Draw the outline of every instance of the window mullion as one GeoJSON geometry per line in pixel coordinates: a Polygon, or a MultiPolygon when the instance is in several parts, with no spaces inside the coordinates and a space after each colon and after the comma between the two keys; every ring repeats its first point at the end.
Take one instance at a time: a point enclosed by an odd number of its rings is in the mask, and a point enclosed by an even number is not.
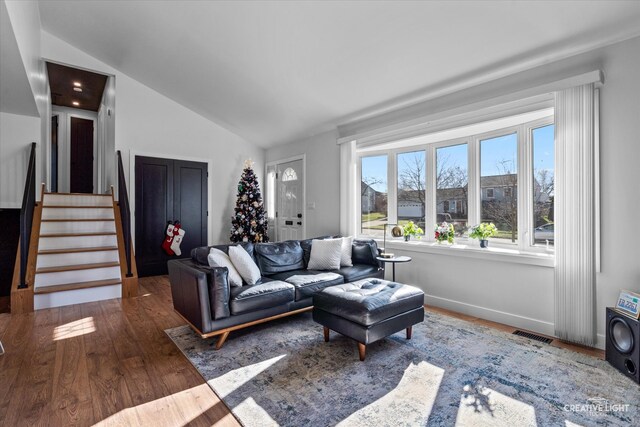
{"type": "Polygon", "coordinates": [[[426,152],[426,182],[425,231],[425,237],[427,241],[435,241],[434,237],[433,228],[437,221],[436,208],[436,165],[435,146],[432,144],[425,148],[426,152]]]}
{"type": "Polygon", "coordinates": [[[397,153],[393,151],[388,153],[387,162],[387,216],[389,224],[397,224],[397,190],[398,186],[397,175],[397,153]]]}
{"type": "Polygon", "coordinates": [[[477,138],[473,138],[468,141],[469,153],[469,172],[468,176],[469,188],[468,213],[468,220],[469,228],[481,222],[480,205],[480,170],[479,163],[480,159],[479,146],[479,141],[477,138]]]}
{"type": "Polygon", "coordinates": [[[517,187],[518,195],[518,232],[519,248],[522,250],[528,248],[531,243],[531,229],[530,225],[531,219],[531,205],[532,197],[531,190],[532,186],[531,183],[532,167],[530,133],[526,127],[523,125],[518,128],[517,134],[518,140],[518,162],[517,175],[518,183],[517,187]]]}

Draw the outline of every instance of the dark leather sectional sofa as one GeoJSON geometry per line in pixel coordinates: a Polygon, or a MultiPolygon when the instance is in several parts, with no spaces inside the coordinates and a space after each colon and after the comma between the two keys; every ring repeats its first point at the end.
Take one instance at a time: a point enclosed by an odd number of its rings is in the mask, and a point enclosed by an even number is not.
{"type": "Polygon", "coordinates": [[[227,252],[229,245],[202,247],[192,250],[190,259],[170,260],[168,265],[174,308],[203,339],[218,335],[217,350],[221,347],[231,331],[312,309],[312,294],[324,288],[365,278],[383,278],[384,272],[376,258],[378,250],[375,240],[355,239],[352,245],[352,267],[345,267],[332,271],[307,270],[313,239],[272,243],[244,243],[240,244],[253,258],[260,269],[262,277],[260,283],[252,286],[230,287],[228,280],[228,269],[224,267],[209,267],[207,258],[211,247],[227,252]],[[304,284],[284,282],[294,276],[310,276],[310,280],[318,280],[313,276],[328,272],[336,274],[331,279],[304,284]]]}

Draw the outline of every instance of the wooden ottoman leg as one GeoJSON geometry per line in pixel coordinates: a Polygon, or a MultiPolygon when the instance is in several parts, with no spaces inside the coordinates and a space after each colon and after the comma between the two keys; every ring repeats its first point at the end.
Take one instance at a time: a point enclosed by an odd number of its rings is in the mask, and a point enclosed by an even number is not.
{"type": "Polygon", "coordinates": [[[365,360],[366,352],[366,345],[358,342],[359,357],[360,361],[364,361],[365,360]]]}
{"type": "Polygon", "coordinates": [[[407,328],[406,329],[406,339],[409,340],[411,339],[412,335],[412,326],[411,326],[407,328]]]}
{"type": "Polygon", "coordinates": [[[330,330],[328,327],[324,327],[324,340],[325,342],[329,342],[329,338],[330,330]]]}

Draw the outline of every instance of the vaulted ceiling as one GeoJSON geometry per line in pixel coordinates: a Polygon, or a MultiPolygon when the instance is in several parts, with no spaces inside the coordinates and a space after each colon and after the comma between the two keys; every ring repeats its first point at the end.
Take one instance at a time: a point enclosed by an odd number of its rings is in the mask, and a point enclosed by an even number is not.
{"type": "Polygon", "coordinates": [[[329,129],[344,121],[376,112],[395,102],[417,100],[450,85],[464,83],[471,84],[538,65],[620,40],[640,35],[640,2],[594,1],[555,2],[449,2],[335,1],[331,2],[247,1],[174,1],[40,1],[41,21],[45,30],[263,148],[284,143],[329,129]]]}

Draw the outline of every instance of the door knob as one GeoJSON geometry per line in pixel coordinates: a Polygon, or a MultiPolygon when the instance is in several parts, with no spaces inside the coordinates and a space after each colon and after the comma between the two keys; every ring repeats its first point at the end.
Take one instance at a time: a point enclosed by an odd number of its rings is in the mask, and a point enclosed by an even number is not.
{"type": "Polygon", "coordinates": [[[296,225],[302,225],[302,222],[300,221],[296,223],[298,224],[296,225]]]}
{"type": "Polygon", "coordinates": [[[297,216],[297,218],[302,218],[302,214],[300,213],[298,213],[297,216]]]}

